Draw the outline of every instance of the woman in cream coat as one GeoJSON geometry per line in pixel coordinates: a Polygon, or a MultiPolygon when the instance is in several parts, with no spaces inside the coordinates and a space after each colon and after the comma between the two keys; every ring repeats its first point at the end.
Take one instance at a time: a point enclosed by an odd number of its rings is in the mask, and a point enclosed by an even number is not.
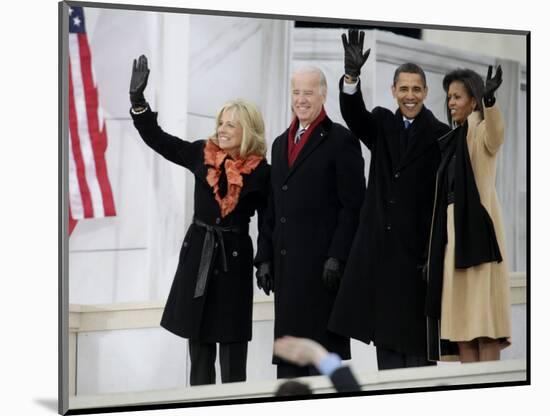
{"type": "Polygon", "coordinates": [[[510,308],[508,274],[506,262],[505,243],[501,210],[495,187],[497,154],[504,140],[504,123],[499,107],[495,103],[494,93],[502,81],[502,71],[499,65],[493,78],[490,66],[485,85],[479,74],[467,69],[458,69],[447,74],[442,82],[447,94],[448,120],[455,128],[452,133],[441,141],[442,159],[437,175],[436,192],[425,277],[429,286],[426,307],[429,331],[428,342],[429,358],[443,360],[458,356],[461,362],[500,360],[500,350],[510,344],[510,308]]]}

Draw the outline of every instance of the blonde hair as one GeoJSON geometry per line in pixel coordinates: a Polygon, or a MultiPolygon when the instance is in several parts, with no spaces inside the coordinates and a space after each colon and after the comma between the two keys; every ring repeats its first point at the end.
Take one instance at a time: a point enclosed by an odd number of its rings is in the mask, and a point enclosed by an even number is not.
{"type": "Polygon", "coordinates": [[[235,120],[241,124],[243,130],[242,139],[239,151],[240,157],[245,158],[251,155],[257,155],[266,157],[267,147],[265,139],[265,131],[264,122],[261,114],[256,105],[249,101],[242,99],[236,99],[226,102],[218,111],[216,117],[216,130],[210,138],[215,144],[219,146],[217,134],[217,127],[220,123],[223,112],[227,110],[234,110],[233,116],[235,120]]]}

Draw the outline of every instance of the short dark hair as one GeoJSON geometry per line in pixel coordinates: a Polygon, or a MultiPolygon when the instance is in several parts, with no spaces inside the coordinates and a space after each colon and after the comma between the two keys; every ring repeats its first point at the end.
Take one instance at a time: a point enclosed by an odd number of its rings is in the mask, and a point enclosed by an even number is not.
{"type": "Polygon", "coordinates": [[[424,72],[422,68],[416,64],[408,62],[401,65],[395,70],[394,75],[393,82],[393,86],[396,86],[397,81],[399,77],[399,74],[404,73],[410,73],[419,74],[421,77],[425,88],[427,86],[426,77],[424,72]]]}
{"type": "MultiPolygon", "coordinates": [[[[473,111],[480,111],[482,119],[483,117],[483,110],[482,100],[484,89],[484,82],[481,76],[471,69],[464,69],[461,68],[448,72],[443,79],[443,87],[447,95],[451,83],[456,81],[462,83],[470,97],[473,97],[476,103],[476,109],[473,111]]],[[[445,100],[446,111],[449,124],[452,124],[452,119],[450,111],[448,107],[448,94],[445,100]]]]}
{"type": "Polygon", "coordinates": [[[297,381],[292,380],[288,380],[279,385],[279,386],[275,393],[275,396],[284,396],[303,395],[307,395],[312,394],[312,390],[307,384],[297,381]]]}

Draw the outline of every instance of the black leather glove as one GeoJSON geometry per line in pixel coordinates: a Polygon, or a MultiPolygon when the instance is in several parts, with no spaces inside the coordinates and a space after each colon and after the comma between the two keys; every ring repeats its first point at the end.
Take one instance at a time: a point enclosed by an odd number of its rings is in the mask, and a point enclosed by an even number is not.
{"type": "Polygon", "coordinates": [[[343,272],[343,262],[335,258],[330,257],[324,262],[322,278],[323,283],[327,289],[334,291],[338,290],[338,289],[343,272]]]}
{"type": "Polygon", "coordinates": [[[270,292],[274,292],[274,281],[271,262],[264,262],[259,264],[257,268],[256,275],[258,289],[262,289],[268,296],[270,292]]]}
{"type": "Polygon", "coordinates": [[[483,97],[484,103],[486,107],[492,107],[495,102],[494,92],[498,89],[502,82],[502,70],[499,64],[496,69],[495,77],[492,79],[492,66],[489,66],[487,74],[487,78],[485,84],[485,88],[483,97]]]}
{"type": "Polygon", "coordinates": [[[143,92],[146,87],[150,70],[148,68],[146,55],[141,55],[138,60],[134,59],[133,64],[129,91],[130,99],[133,108],[146,107],[147,105],[143,92]]]}
{"type": "Polygon", "coordinates": [[[356,29],[349,29],[348,33],[349,39],[349,43],[345,33],[342,34],[342,38],[345,56],[345,74],[353,78],[357,78],[360,74],[361,68],[366,61],[370,53],[370,48],[363,54],[364,35],[365,37],[364,31],[359,31],[356,29]]]}

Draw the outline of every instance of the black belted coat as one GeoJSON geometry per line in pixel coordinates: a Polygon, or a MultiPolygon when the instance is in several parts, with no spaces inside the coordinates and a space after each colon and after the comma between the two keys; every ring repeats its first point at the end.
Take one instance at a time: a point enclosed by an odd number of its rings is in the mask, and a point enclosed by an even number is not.
{"type": "Polygon", "coordinates": [[[261,216],[265,209],[269,187],[269,166],[265,159],[248,175],[243,174],[243,186],[236,208],[225,217],[221,216],[220,208],[214,197],[213,190],[206,180],[208,169],[204,162],[204,148],[206,141],[187,142],[164,132],[157,124],[157,114],[149,111],[139,115],[132,114],[134,124],[145,143],[168,160],[189,169],[195,176],[194,201],[194,221],[187,230],[181,249],[178,265],[160,325],[174,334],[190,339],[206,342],[241,342],[250,340],[252,331],[253,273],[253,246],[248,230],[250,219],[257,210],[261,216]],[[207,278],[203,296],[195,297],[197,278],[201,267],[207,267],[207,278]],[[224,267],[222,248],[224,247],[226,271],[224,267]],[[213,258],[207,262],[209,253],[213,258]],[[209,241],[205,244],[206,237],[209,241]]]}
{"type": "MultiPolygon", "coordinates": [[[[275,338],[287,335],[311,338],[320,343],[343,358],[350,358],[349,338],[337,335],[326,329],[336,293],[324,287],[322,280],[323,263],[330,256],[346,261],[357,226],[359,212],[364,194],[364,164],[358,140],[352,136],[350,131],[326,117],[314,130],[290,168],[288,162],[288,129],[274,141],[272,148],[272,162],[271,178],[272,196],[268,219],[261,230],[256,261],[273,260],[275,280],[275,311],[274,334],[275,338]]],[[[273,362],[278,363],[276,357],[273,362]]]]}
{"type": "Polygon", "coordinates": [[[371,112],[367,111],[359,88],[353,96],[340,92],[340,105],[342,114],[349,128],[370,149],[371,157],[365,202],[361,211],[360,222],[328,328],[333,331],[369,343],[373,341],[376,346],[408,354],[425,356],[426,352],[426,320],[424,312],[426,286],[421,273],[427,254],[427,247],[433,203],[435,177],[440,159],[440,150],[435,140],[449,131],[449,127],[435,118],[431,112],[424,107],[409,128],[408,149],[405,153],[400,147],[405,133],[401,111],[392,112],[382,107],[376,107],[371,112]]]}

